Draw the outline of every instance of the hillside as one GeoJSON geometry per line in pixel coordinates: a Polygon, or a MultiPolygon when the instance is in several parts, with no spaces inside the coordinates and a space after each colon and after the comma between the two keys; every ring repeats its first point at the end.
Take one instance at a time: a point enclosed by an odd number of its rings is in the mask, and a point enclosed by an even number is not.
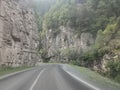
{"type": "MultiPolygon", "coordinates": [[[[120,1],[118,0],[110,1],[112,0],[57,0],[55,1],[53,0],[53,3],[48,5],[50,6],[45,8],[47,8],[44,12],[39,9],[39,10],[34,7],[36,11],[36,16],[38,19],[38,23],[40,34],[40,40],[41,38],[39,49],[42,58],[44,62],[54,62],[73,63],[82,66],[88,67],[99,72],[106,76],[111,77],[117,80],[118,81],[120,81],[120,43],[119,38],[120,32],[119,28],[120,28],[119,24],[120,20],[119,18],[120,14],[120,1]]],[[[44,1],[45,4],[48,4],[46,0],[46,2],[44,1]]]]}

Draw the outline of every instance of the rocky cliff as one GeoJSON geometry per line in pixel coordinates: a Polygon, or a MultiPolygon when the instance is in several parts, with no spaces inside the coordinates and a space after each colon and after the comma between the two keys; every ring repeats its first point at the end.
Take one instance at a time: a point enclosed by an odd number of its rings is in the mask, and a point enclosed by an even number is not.
{"type": "Polygon", "coordinates": [[[26,5],[28,5],[26,1],[23,2],[23,0],[0,0],[0,65],[10,65],[14,66],[27,65],[31,65],[35,64],[37,59],[36,52],[38,44],[38,34],[36,22],[34,15],[34,13],[32,9],[28,6],[26,8],[26,5]]]}
{"type": "Polygon", "coordinates": [[[82,33],[82,34],[78,36],[74,33],[75,29],[71,28],[67,26],[68,27],[62,26],[60,26],[59,30],[55,32],[55,31],[51,29],[47,30],[44,27],[43,33],[44,31],[43,47],[44,48],[45,48],[47,56],[46,56],[50,61],[57,62],[55,61],[60,62],[68,62],[74,59],[77,59],[73,57],[78,56],[74,54],[79,54],[79,55],[91,49],[91,47],[94,43],[95,40],[94,39],[92,34],[90,33],[82,33]]]}

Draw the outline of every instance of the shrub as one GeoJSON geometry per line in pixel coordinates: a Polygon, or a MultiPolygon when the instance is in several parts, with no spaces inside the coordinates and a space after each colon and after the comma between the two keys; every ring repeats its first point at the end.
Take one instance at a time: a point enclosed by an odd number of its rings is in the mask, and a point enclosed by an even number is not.
{"type": "Polygon", "coordinates": [[[119,82],[120,84],[120,75],[118,75],[115,77],[115,81],[119,82]]]}
{"type": "Polygon", "coordinates": [[[74,65],[78,65],[79,66],[80,65],[78,61],[76,60],[70,60],[70,62],[69,63],[74,65]]]}
{"type": "Polygon", "coordinates": [[[108,76],[114,79],[115,79],[115,80],[120,82],[120,60],[113,60],[109,62],[108,61],[107,68],[109,68],[109,72],[108,76]]]}
{"type": "Polygon", "coordinates": [[[94,60],[95,60],[97,55],[96,51],[92,50],[94,51],[89,51],[83,54],[80,58],[84,63],[85,66],[87,67],[92,65],[94,60]]]}
{"type": "Polygon", "coordinates": [[[48,53],[46,49],[41,49],[40,52],[41,58],[42,58],[44,63],[50,62],[49,61],[50,59],[48,57],[48,53]]]}

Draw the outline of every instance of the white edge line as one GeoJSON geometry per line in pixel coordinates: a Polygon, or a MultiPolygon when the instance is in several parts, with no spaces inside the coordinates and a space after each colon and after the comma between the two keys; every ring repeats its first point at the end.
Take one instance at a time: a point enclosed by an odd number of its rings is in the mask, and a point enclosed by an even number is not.
{"type": "Polygon", "coordinates": [[[95,90],[102,90],[86,82],[73,74],[69,72],[64,70],[64,71],[70,75],[74,78],[83,83],[89,87],[93,88],[95,90]]]}
{"type": "Polygon", "coordinates": [[[7,78],[14,75],[28,71],[33,69],[35,68],[30,68],[28,69],[22,70],[11,73],[6,75],[0,76],[0,80],[7,78]]]}
{"type": "Polygon", "coordinates": [[[39,74],[33,83],[29,90],[33,90],[33,89],[38,81],[40,77],[45,70],[44,68],[39,74]]]}

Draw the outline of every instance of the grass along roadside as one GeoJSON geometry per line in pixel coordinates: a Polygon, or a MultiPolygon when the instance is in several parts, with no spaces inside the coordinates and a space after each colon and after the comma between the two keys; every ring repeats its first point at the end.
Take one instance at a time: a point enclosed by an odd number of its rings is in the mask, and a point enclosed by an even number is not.
{"type": "Polygon", "coordinates": [[[31,66],[23,66],[19,67],[0,67],[0,76],[1,76],[12,73],[26,69],[33,67],[31,66]]]}
{"type": "Polygon", "coordinates": [[[106,86],[107,87],[108,86],[115,89],[112,90],[118,90],[119,87],[119,90],[120,90],[120,84],[106,77],[104,77],[96,72],[93,71],[87,68],[77,66],[73,65],[69,65],[72,66],[76,71],[77,69],[80,73],[80,75],[81,75],[87,80],[96,84],[98,83],[98,84],[102,86],[106,86]]]}

